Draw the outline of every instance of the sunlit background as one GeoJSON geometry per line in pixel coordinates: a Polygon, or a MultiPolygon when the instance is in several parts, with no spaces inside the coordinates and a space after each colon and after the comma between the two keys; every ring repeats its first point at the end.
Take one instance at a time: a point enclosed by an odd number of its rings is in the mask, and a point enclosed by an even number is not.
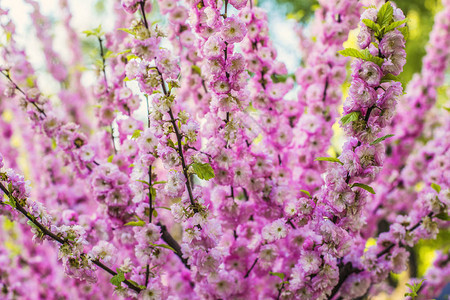
{"type": "MultiPolygon", "coordinates": [[[[278,51],[278,59],[285,63],[290,73],[294,73],[301,64],[301,54],[298,49],[299,41],[295,29],[300,25],[307,28],[310,21],[314,16],[314,11],[318,6],[318,2],[314,0],[259,0],[257,5],[266,9],[269,14],[270,35],[278,51]]],[[[105,32],[112,30],[114,22],[112,6],[115,1],[109,0],[71,0],[70,4],[73,17],[71,25],[78,31],[83,47],[84,60],[83,65],[71,67],[88,70],[82,81],[88,85],[96,79],[93,64],[93,57],[98,56],[98,44],[95,39],[86,38],[82,31],[94,28],[101,24],[105,32]]],[[[429,34],[432,28],[434,16],[442,7],[441,1],[435,0],[396,0],[397,5],[402,9],[409,20],[410,36],[407,45],[407,63],[401,76],[403,82],[408,82],[416,72],[420,72],[422,66],[421,61],[425,53],[424,47],[428,40],[429,34]]],[[[41,89],[48,95],[56,95],[61,88],[60,83],[47,73],[41,42],[37,39],[35,30],[29,15],[33,8],[22,0],[0,0],[0,7],[10,9],[10,15],[17,28],[16,40],[26,48],[27,54],[36,71],[41,89]]],[[[450,231],[446,230],[441,232],[436,240],[419,242],[411,251],[411,257],[409,269],[400,275],[391,274],[388,282],[395,288],[394,295],[380,295],[373,299],[402,299],[406,290],[405,284],[410,277],[422,277],[433,261],[435,249],[440,248],[447,252],[450,248],[450,231]]],[[[50,18],[52,22],[51,33],[54,38],[54,49],[59,52],[63,60],[70,61],[70,54],[67,50],[67,37],[63,28],[59,0],[40,0],[41,13],[50,18]]],[[[448,99],[446,95],[449,87],[449,75],[447,71],[446,84],[439,89],[438,106],[448,99]]],[[[349,39],[346,43],[350,46],[355,47],[356,31],[350,33],[349,39]]],[[[341,143],[339,131],[338,131],[334,143],[337,148],[341,143]]],[[[160,20],[157,13],[152,13],[150,21],[160,20]]],[[[292,99],[296,99],[296,94],[293,90],[287,97],[292,99]]],[[[449,285],[439,299],[450,293],[450,289],[449,285]]],[[[12,223],[8,222],[2,225],[6,231],[12,223]]],[[[5,245],[15,252],[14,244],[5,245]]],[[[368,246],[376,243],[373,239],[368,241],[368,246]]]]}

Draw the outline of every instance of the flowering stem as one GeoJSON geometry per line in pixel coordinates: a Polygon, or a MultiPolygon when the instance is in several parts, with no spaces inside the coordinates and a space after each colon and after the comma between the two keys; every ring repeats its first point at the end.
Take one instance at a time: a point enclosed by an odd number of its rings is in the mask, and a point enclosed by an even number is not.
{"type": "Polygon", "coordinates": [[[144,8],[145,4],[145,0],[139,2],[140,8],[142,15],[145,27],[148,29],[149,28],[144,8]]]}
{"type": "Polygon", "coordinates": [[[329,85],[328,76],[325,81],[325,85],[324,89],[323,94],[322,102],[325,102],[327,93],[327,90],[329,85]]]}
{"type": "Polygon", "coordinates": [[[195,212],[197,212],[197,209],[194,202],[194,199],[189,178],[189,176],[187,172],[187,167],[184,156],[182,148],[182,140],[181,142],[182,137],[180,133],[177,125],[171,108],[169,108],[169,117],[170,115],[172,125],[173,125],[177,140],[179,156],[180,156],[182,165],[183,173],[186,179],[186,185],[188,192],[190,200],[191,205],[192,205],[195,212]]]}
{"type": "MultiPolygon", "coordinates": [[[[342,285],[349,276],[354,273],[358,273],[362,271],[362,270],[355,268],[353,268],[351,263],[350,262],[348,263],[342,267],[340,265],[339,272],[339,283],[334,287],[332,292],[330,296],[328,298],[329,300],[333,298],[337,293],[342,285]]],[[[384,249],[384,250],[377,254],[377,258],[379,258],[388,253],[389,253],[392,248],[396,245],[395,243],[391,243],[391,244],[384,249]]],[[[421,220],[408,230],[406,231],[411,232],[418,228],[422,223],[422,218],[421,220]]],[[[427,216],[431,218],[433,216],[433,212],[432,212],[427,215],[427,216]]]]}
{"type": "Polygon", "coordinates": [[[115,155],[116,153],[117,155],[117,150],[115,145],[114,130],[111,122],[110,126],[111,132],[111,140],[115,155]]]}
{"type": "MultiPolygon", "coordinates": [[[[15,89],[16,89],[26,97],[26,95],[24,91],[13,81],[8,73],[5,74],[3,71],[0,72],[13,84],[15,89]]],[[[46,117],[46,115],[44,111],[40,108],[37,105],[37,104],[31,101],[27,101],[30,103],[43,115],[46,117]]]]}
{"type": "MultiPolygon", "coordinates": [[[[152,164],[151,166],[150,164],[148,173],[149,177],[148,198],[149,196],[149,223],[152,223],[153,210],[152,205],[152,200],[153,202],[152,195],[152,164]]],[[[147,264],[146,269],[145,285],[147,288],[148,283],[150,270],[149,268],[149,264],[147,264]]]]}
{"type": "Polygon", "coordinates": [[[102,44],[103,40],[99,37],[98,36],[98,40],[100,48],[100,53],[102,61],[102,72],[104,77],[106,88],[107,91],[108,89],[107,80],[105,68],[105,63],[106,63],[104,54],[103,43],[102,44]]]}
{"type": "Polygon", "coordinates": [[[148,173],[149,177],[149,186],[148,190],[149,204],[149,223],[152,223],[152,217],[153,213],[152,202],[153,201],[152,196],[152,192],[151,194],[152,188],[152,164],[151,166],[150,164],[148,173]]]}
{"type": "Polygon", "coordinates": [[[353,267],[350,261],[344,265],[340,264],[339,269],[339,280],[337,285],[333,288],[332,292],[328,298],[327,299],[329,300],[333,298],[338,292],[340,288],[348,277],[352,274],[361,272],[361,270],[353,267]]]}
{"type": "Polygon", "coordinates": [[[183,256],[180,245],[178,243],[170,234],[167,229],[167,227],[159,222],[157,224],[161,229],[161,238],[171,247],[175,250],[175,254],[179,257],[188,270],[189,268],[190,270],[190,266],[187,261],[183,256]]]}
{"type": "MultiPolygon", "coordinates": [[[[93,263],[113,276],[116,276],[117,274],[117,273],[102,263],[98,260],[92,260],[93,263]]],[[[141,288],[136,286],[132,283],[126,279],[122,282],[124,283],[131,289],[138,293],[139,293],[143,290],[141,288]]]]}
{"type": "MultiPolygon", "coordinates": [[[[395,243],[391,243],[390,245],[377,255],[377,258],[379,258],[386,254],[396,245],[395,243]]],[[[410,228],[412,229],[407,230],[407,232],[411,232],[418,228],[422,223],[423,221],[423,219],[422,219],[412,227],[410,228]]],[[[431,218],[433,217],[433,212],[430,212],[427,216],[431,218]]]]}
{"type": "Polygon", "coordinates": [[[30,215],[21,205],[10,193],[2,183],[0,183],[0,188],[8,197],[14,204],[16,209],[20,212],[26,217],[35,225],[46,235],[47,235],[52,238],[58,242],[62,244],[66,242],[65,241],[50,231],[44,226],[37,221],[36,221],[34,217],[30,216],[30,215]]]}
{"type": "Polygon", "coordinates": [[[278,290],[278,294],[276,299],[279,300],[281,296],[281,294],[285,284],[285,282],[283,281],[281,286],[278,290]]]}
{"type": "MultiPolygon", "coordinates": [[[[59,243],[64,245],[67,241],[59,237],[44,226],[40,223],[25,210],[20,204],[10,193],[2,183],[0,183],[0,188],[8,197],[15,205],[15,208],[33,223],[43,234],[48,236],[59,243]]],[[[90,261],[113,276],[118,274],[112,270],[96,259],[90,261]]],[[[129,281],[125,279],[123,282],[131,289],[138,293],[143,289],[139,288],[129,281]]]]}
{"type": "Polygon", "coordinates": [[[251,272],[255,266],[259,258],[256,258],[252,265],[245,275],[244,278],[248,278],[251,272]]]}

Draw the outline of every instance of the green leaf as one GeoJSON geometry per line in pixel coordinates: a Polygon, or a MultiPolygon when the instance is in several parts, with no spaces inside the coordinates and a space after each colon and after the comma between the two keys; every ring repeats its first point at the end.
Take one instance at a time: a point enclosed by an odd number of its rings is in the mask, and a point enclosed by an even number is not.
{"type": "Polygon", "coordinates": [[[117,269],[118,273],[110,279],[111,284],[113,284],[115,286],[119,287],[121,284],[125,279],[124,273],[122,271],[118,270],[117,269]]]}
{"type": "Polygon", "coordinates": [[[408,293],[405,293],[405,297],[407,296],[411,296],[413,300],[418,296],[417,292],[418,293],[425,279],[424,278],[421,282],[413,284],[413,285],[406,283],[405,285],[412,291],[408,293]]]}
{"type": "Polygon", "coordinates": [[[30,220],[28,220],[27,223],[28,225],[34,228],[39,232],[41,231],[37,225],[35,224],[30,220]]]}
{"type": "Polygon", "coordinates": [[[91,30],[86,30],[81,33],[87,34],[86,35],[87,37],[92,36],[90,35],[95,36],[99,38],[105,34],[102,32],[101,23],[98,27],[91,30]]]}
{"type": "Polygon", "coordinates": [[[105,54],[104,58],[116,57],[123,54],[130,53],[131,51],[131,49],[126,49],[126,50],[119,52],[115,53],[111,51],[109,51],[105,54]]]}
{"type": "Polygon", "coordinates": [[[107,158],[107,162],[112,163],[114,156],[115,155],[112,155],[107,158]]]}
{"type": "Polygon", "coordinates": [[[127,60],[135,59],[139,59],[140,57],[133,54],[128,54],[127,56],[127,60]]]}
{"type": "Polygon", "coordinates": [[[156,198],[156,189],[152,187],[150,187],[150,192],[153,200],[154,199],[156,198]]]}
{"type": "Polygon", "coordinates": [[[375,194],[375,192],[372,187],[369,186],[361,183],[354,183],[353,182],[352,187],[359,187],[373,194],[375,194]]]}
{"type": "Polygon", "coordinates": [[[135,216],[138,221],[132,221],[125,224],[125,226],[139,226],[141,227],[145,225],[145,222],[136,215],[137,216],[135,216]]]}
{"type": "Polygon", "coordinates": [[[271,78],[274,83],[284,82],[282,83],[286,82],[289,77],[293,78],[294,80],[295,76],[294,74],[273,74],[272,73],[271,78]]]}
{"type": "Polygon", "coordinates": [[[138,130],[135,130],[131,137],[133,139],[135,139],[141,136],[141,130],[137,129],[138,130]]]}
{"type": "Polygon", "coordinates": [[[404,20],[392,22],[391,24],[385,27],[385,32],[388,32],[403,24],[404,24],[409,20],[405,18],[404,20]]]}
{"type": "Polygon", "coordinates": [[[435,183],[431,183],[431,187],[438,193],[440,193],[441,189],[440,185],[439,185],[435,183]]]}
{"type": "Polygon", "coordinates": [[[197,65],[192,65],[191,68],[192,68],[192,72],[195,73],[196,73],[201,76],[201,71],[200,67],[196,66],[197,65]]]}
{"type": "Polygon", "coordinates": [[[135,180],[137,181],[145,184],[149,186],[150,185],[147,181],[141,180],[135,180]]]}
{"type": "Polygon", "coordinates": [[[446,221],[450,221],[450,217],[447,213],[443,212],[442,213],[436,214],[435,217],[441,220],[446,221]]]}
{"type": "Polygon", "coordinates": [[[359,111],[355,111],[347,114],[341,118],[341,121],[342,125],[345,125],[351,122],[358,120],[359,116],[360,116],[360,112],[359,111]]]}
{"type": "Polygon", "coordinates": [[[379,67],[380,66],[383,64],[384,60],[382,58],[371,55],[368,49],[365,49],[361,51],[361,53],[363,57],[362,59],[368,61],[376,63],[379,67]]]}
{"type": "Polygon", "coordinates": [[[383,141],[386,140],[386,139],[391,137],[395,135],[393,134],[389,134],[387,135],[386,135],[382,137],[378,138],[371,143],[370,145],[374,145],[383,141]]]}
{"type": "Polygon", "coordinates": [[[404,26],[406,27],[397,28],[403,35],[406,42],[408,40],[409,36],[409,30],[408,26],[404,26]]]}
{"type": "Polygon", "coordinates": [[[135,33],[131,30],[127,28],[119,28],[116,30],[120,30],[128,33],[134,36],[135,36],[135,33]]]}
{"type": "Polygon", "coordinates": [[[344,56],[351,57],[360,58],[364,60],[373,62],[380,66],[381,66],[383,62],[382,58],[371,55],[368,49],[360,50],[362,51],[352,48],[347,48],[345,49],[337,52],[344,56]]]}
{"type": "Polygon", "coordinates": [[[163,184],[167,183],[167,181],[155,181],[157,182],[153,182],[152,185],[155,186],[153,185],[163,184]]]}
{"type": "Polygon", "coordinates": [[[362,22],[368,27],[374,31],[377,32],[380,30],[380,26],[376,23],[369,19],[363,19],[362,22]]]}
{"type": "Polygon", "coordinates": [[[302,192],[306,194],[306,196],[307,194],[310,199],[311,197],[311,195],[309,191],[303,190],[301,188],[300,192],[302,192]]]}
{"type": "Polygon", "coordinates": [[[279,277],[282,281],[283,279],[284,281],[285,275],[284,273],[276,272],[269,272],[270,275],[279,277]]]}
{"type": "Polygon", "coordinates": [[[194,163],[191,165],[196,175],[201,179],[205,180],[209,180],[215,177],[214,171],[210,165],[211,164],[205,163],[194,163]]]}
{"type": "Polygon", "coordinates": [[[142,221],[132,221],[125,224],[123,225],[126,226],[136,226],[143,227],[145,224],[145,222],[141,220],[142,221]]]}
{"type": "Polygon", "coordinates": [[[381,78],[381,83],[392,81],[400,81],[400,79],[396,76],[389,73],[387,74],[381,78]]]}
{"type": "Polygon", "coordinates": [[[157,213],[156,209],[153,209],[153,213],[152,211],[153,217],[155,217],[155,219],[158,215],[158,211],[157,213]]]}
{"type": "Polygon", "coordinates": [[[343,164],[338,158],[330,157],[319,157],[314,160],[316,161],[323,161],[336,162],[341,164],[342,166],[343,164]]]}
{"type": "Polygon", "coordinates": [[[55,139],[53,137],[51,141],[52,143],[52,148],[53,150],[57,148],[57,143],[55,139]]]}
{"type": "Polygon", "coordinates": [[[377,16],[377,22],[380,26],[381,27],[387,26],[391,21],[393,17],[393,8],[389,1],[388,0],[379,10],[377,16]]]}
{"type": "Polygon", "coordinates": [[[155,209],[158,208],[165,209],[171,211],[171,208],[167,207],[154,207],[155,209]]]}
{"type": "Polygon", "coordinates": [[[344,56],[349,57],[362,58],[364,57],[359,50],[352,48],[348,48],[338,51],[338,53],[344,56]]]}
{"type": "Polygon", "coordinates": [[[175,254],[176,252],[177,251],[173,248],[165,244],[155,244],[150,242],[150,245],[154,247],[156,247],[165,248],[170,250],[174,252],[175,254]]]}

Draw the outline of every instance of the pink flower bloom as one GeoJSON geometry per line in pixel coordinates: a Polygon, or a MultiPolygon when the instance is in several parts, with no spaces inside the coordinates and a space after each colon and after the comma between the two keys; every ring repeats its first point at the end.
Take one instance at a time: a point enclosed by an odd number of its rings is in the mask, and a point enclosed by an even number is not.
{"type": "Polygon", "coordinates": [[[396,29],[394,30],[389,32],[384,35],[379,45],[379,48],[382,54],[387,57],[396,53],[399,51],[404,51],[405,44],[405,40],[403,34],[399,31],[396,29]]]}
{"type": "Polygon", "coordinates": [[[224,25],[221,31],[221,35],[225,42],[227,42],[231,44],[240,42],[243,39],[247,32],[246,26],[239,19],[235,17],[229,17],[224,21],[224,25]]]}

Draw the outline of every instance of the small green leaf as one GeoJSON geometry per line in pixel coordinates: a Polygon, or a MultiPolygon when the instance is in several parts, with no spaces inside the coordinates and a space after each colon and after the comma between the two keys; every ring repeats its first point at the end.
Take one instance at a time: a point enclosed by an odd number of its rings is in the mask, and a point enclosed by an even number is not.
{"type": "Polygon", "coordinates": [[[196,175],[201,179],[205,180],[209,180],[215,177],[214,171],[209,163],[194,163],[191,165],[196,175]]]}
{"type": "Polygon", "coordinates": [[[37,225],[35,224],[30,220],[28,220],[27,223],[28,225],[34,228],[39,232],[41,231],[37,225]]]}
{"type": "Polygon", "coordinates": [[[134,36],[135,36],[135,33],[131,30],[127,28],[119,28],[116,30],[120,30],[128,33],[134,36]]]}
{"type": "Polygon", "coordinates": [[[386,135],[382,137],[378,138],[371,143],[370,145],[374,145],[383,141],[386,140],[386,139],[391,137],[395,135],[393,134],[389,134],[387,135],[386,135]]]}
{"type": "Polygon", "coordinates": [[[145,224],[145,222],[141,220],[142,221],[132,221],[125,224],[123,225],[126,226],[136,226],[143,227],[145,224]]]}
{"type": "Polygon", "coordinates": [[[282,281],[283,279],[284,281],[285,275],[284,273],[276,272],[269,272],[270,275],[279,277],[282,281]]]}
{"type": "Polygon", "coordinates": [[[192,68],[192,72],[197,74],[201,76],[201,71],[200,67],[196,66],[197,65],[192,65],[191,68],[192,68]]]}
{"type": "Polygon", "coordinates": [[[167,181],[155,181],[157,182],[153,182],[152,185],[155,186],[153,185],[163,184],[167,183],[167,181]]]}
{"type": "Polygon", "coordinates": [[[91,30],[86,30],[81,33],[87,34],[86,35],[87,37],[92,36],[90,35],[95,36],[99,38],[105,34],[102,31],[101,25],[98,26],[98,27],[91,30]]]}
{"type": "Polygon", "coordinates": [[[112,163],[114,156],[115,155],[112,155],[107,158],[107,162],[112,163]]]}
{"type": "Polygon", "coordinates": [[[150,190],[152,198],[153,199],[157,198],[156,197],[156,189],[152,187],[150,187],[150,190]]]}
{"type": "Polygon", "coordinates": [[[341,120],[342,125],[345,125],[351,122],[358,120],[359,116],[360,116],[360,112],[359,111],[356,111],[349,113],[342,117],[341,120]]]}
{"type": "Polygon", "coordinates": [[[139,226],[141,227],[145,225],[145,222],[140,218],[137,215],[135,216],[138,221],[132,221],[125,224],[123,225],[128,226],[139,226]]]}
{"type": "Polygon", "coordinates": [[[174,252],[175,254],[176,252],[177,251],[173,248],[165,244],[155,244],[150,242],[150,245],[154,247],[156,247],[165,248],[170,250],[174,252]]]}
{"type": "Polygon", "coordinates": [[[157,211],[155,210],[157,209],[153,209],[153,214],[152,212],[153,216],[154,217],[156,218],[158,215],[157,211]]]}
{"type": "Polygon", "coordinates": [[[408,293],[405,293],[405,297],[408,296],[412,297],[413,300],[418,296],[417,292],[418,293],[424,281],[424,278],[421,282],[413,284],[413,285],[406,283],[405,285],[412,291],[408,293]]]}
{"type": "Polygon", "coordinates": [[[128,61],[132,59],[137,59],[141,58],[133,54],[129,54],[128,53],[127,58],[128,61]]]}
{"type": "Polygon", "coordinates": [[[349,57],[362,58],[364,57],[359,50],[352,48],[348,48],[338,51],[338,53],[344,56],[349,57]]]}
{"type": "Polygon", "coordinates": [[[388,32],[396,28],[401,25],[406,23],[409,20],[405,18],[404,20],[392,22],[391,24],[385,27],[385,32],[388,32]]]}
{"type": "Polygon", "coordinates": [[[342,166],[343,164],[338,158],[330,157],[319,157],[314,160],[316,161],[323,161],[336,162],[341,164],[342,166]]]}
{"type": "Polygon", "coordinates": [[[387,74],[381,78],[381,83],[392,81],[400,81],[400,79],[396,76],[389,73],[387,74]]]}
{"type": "Polygon", "coordinates": [[[382,65],[384,60],[382,58],[371,55],[368,49],[360,50],[362,51],[352,48],[347,48],[345,49],[337,52],[344,56],[351,57],[360,58],[364,60],[373,62],[380,66],[382,65]]]}
{"type": "Polygon", "coordinates": [[[435,217],[441,220],[446,221],[450,221],[450,217],[447,213],[443,212],[442,213],[436,214],[435,217]]]}
{"type": "Polygon", "coordinates": [[[119,52],[115,53],[111,51],[108,51],[105,55],[104,57],[106,58],[115,57],[128,53],[132,52],[131,51],[131,49],[126,49],[126,50],[119,52]]]}
{"type": "Polygon", "coordinates": [[[141,136],[141,130],[137,129],[138,130],[135,130],[131,137],[133,139],[135,139],[141,136]]]}
{"type": "Polygon", "coordinates": [[[301,188],[300,192],[302,192],[306,194],[306,196],[307,194],[310,199],[311,197],[311,195],[309,191],[303,190],[301,188]]]}
{"type": "Polygon", "coordinates": [[[375,192],[373,188],[367,185],[360,183],[354,183],[353,182],[352,187],[359,187],[373,194],[375,194],[375,192]]]}
{"type": "Polygon", "coordinates": [[[363,55],[362,59],[368,61],[376,63],[379,67],[380,66],[383,64],[384,60],[382,58],[375,56],[371,55],[368,49],[365,49],[361,51],[362,57],[363,55]]]}
{"type": "Polygon", "coordinates": [[[431,187],[438,193],[440,193],[441,189],[440,185],[439,185],[435,183],[431,183],[431,187]]]}
{"type": "Polygon", "coordinates": [[[135,180],[137,181],[145,184],[149,186],[150,185],[147,181],[141,180],[135,180]]]}
{"type": "Polygon", "coordinates": [[[407,41],[409,37],[409,30],[408,26],[404,26],[406,27],[401,27],[396,29],[398,30],[403,34],[405,41],[407,41]]]}
{"type": "Polygon", "coordinates": [[[377,32],[380,30],[380,26],[376,23],[369,19],[363,19],[362,22],[368,27],[374,31],[377,32]]]}
{"type": "Polygon", "coordinates": [[[380,8],[377,14],[377,22],[380,26],[381,27],[387,26],[391,21],[393,17],[393,8],[389,1],[388,1],[380,8]]]}
{"type": "Polygon", "coordinates": [[[287,81],[287,79],[291,77],[292,78],[293,78],[294,80],[295,76],[294,74],[273,74],[272,73],[271,78],[274,83],[284,82],[283,83],[287,81]]]}
{"type": "Polygon", "coordinates": [[[121,284],[125,279],[124,273],[122,271],[118,270],[117,269],[118,273],[110,279],[111,284],[113,284],[115,286],[119,287],[121,284]]]}
{"type": "Polygon", "coordinates": [[[154,207],[155,209],[158,208],[165,209],[171,211],[171,208],[167,207],[154,207]]]}

